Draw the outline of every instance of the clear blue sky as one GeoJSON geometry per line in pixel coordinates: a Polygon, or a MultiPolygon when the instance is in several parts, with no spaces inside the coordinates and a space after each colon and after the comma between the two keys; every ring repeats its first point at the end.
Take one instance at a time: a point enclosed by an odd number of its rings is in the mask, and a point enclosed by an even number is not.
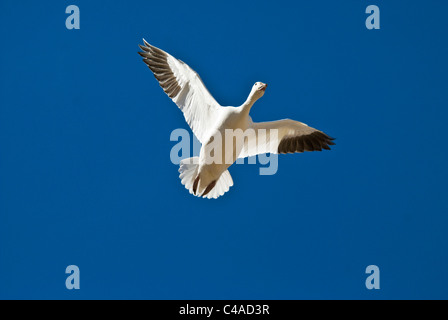
{"type": "Polygon", "coordinates": [[[0,5],[0,215],[0,298],[79,299],[276,299],[336,298],[341,299],[448,298],[448,228],[446,122],[448,118],[448,52],[446,15],[448,3],[440,1],[171,1],[62,1],[54,2],[1,0],[0,5]],[[137,53],[142,37],[192,66],[200,75],[216,99],[224,105],[241,105],[256,80],[270,84],[265,96],[252,108],[252,117],[258,121],[292,118],[314,126],[337,138],[333,151],[279,156],[279,172],[272,176],[259,176],[257,165],[239,165],[229,168],[236,185],[226,195],[216,201],[194,198],[180,184],[177,167],[170,162],[170,133],[177,128],[188,128],[180,111],[163,92],[137,53]],[[68,291],[65,287],[65,267],[74,264],[81,268],[81,291],[68,291]],[[369,31],[365,26],[365,7],[373,3],[381,8],[381,29],[369,31]],[[370,291],[365,288],[365,268],[373,263],[381,269],[381,289],[370,291]],[[67,30],[65,8],[75,3],[81,10],[81,30],[67,30]]]}

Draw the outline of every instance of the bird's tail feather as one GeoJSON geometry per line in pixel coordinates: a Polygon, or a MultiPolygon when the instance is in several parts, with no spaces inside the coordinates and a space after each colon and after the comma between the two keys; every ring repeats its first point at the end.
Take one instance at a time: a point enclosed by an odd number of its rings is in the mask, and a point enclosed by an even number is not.
{"type": "MultiPolygon", "coordinates": [[[[199,162],[199,157],[193,157],[192,158],[188,158],[181,161],[179,170],[181,182],[190,193],[194,195],[194,185],[198,174],[199,162]]],[[[211,199],[215,199],[221,196],[228,191],[233,184],[232,177],[227,169],[219,178],[216,182],[214,187],[210,190],[203,196],[202,194],[198,194],[195,196],[201,196],[205,198],[211,199]]]]}

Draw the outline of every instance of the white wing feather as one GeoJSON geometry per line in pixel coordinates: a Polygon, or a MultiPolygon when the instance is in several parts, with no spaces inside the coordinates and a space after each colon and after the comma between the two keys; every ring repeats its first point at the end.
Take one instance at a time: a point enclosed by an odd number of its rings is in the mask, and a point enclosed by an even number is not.
{"type": "Polygon", "coordinates": [[[203,143],[207,136],[207,130],[213,126],[221,111],[221,106],[213,97],[207,89],[198,74],[185,63],[175,58],[166,52],[149,44],[144,40],[145,46],[139,46],[144,51],[138,53],[144,58],[143,60],[151,70],[161,86],[167,94],[176,104],[184,114],[185,119],[200,142],[203,143]]]}
{"type": "Polygon", "coordinates": [[[329,144],[334,146],[333,139],[321,131],[308,126],[300,122],[288,119],[275,121],[255,123],[251,121],[250,129],[253,129],[254,134],[248,136],[244,143],[243,148],[238,158],[243,158],[265,153],[292,153],[308,151],[320,151],[323,149],[330,150],[329,144]]]}

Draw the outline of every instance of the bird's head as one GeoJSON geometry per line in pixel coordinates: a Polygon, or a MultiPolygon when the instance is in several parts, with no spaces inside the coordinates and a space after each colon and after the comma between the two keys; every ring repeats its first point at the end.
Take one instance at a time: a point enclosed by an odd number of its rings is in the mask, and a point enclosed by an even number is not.
{"type": "Polygon", "coordinates": [[[267,87],[267,84],[260,82],[256,82],[253,86],[251,93],[256,100],[257,100],[263,96],[267,87]]]}

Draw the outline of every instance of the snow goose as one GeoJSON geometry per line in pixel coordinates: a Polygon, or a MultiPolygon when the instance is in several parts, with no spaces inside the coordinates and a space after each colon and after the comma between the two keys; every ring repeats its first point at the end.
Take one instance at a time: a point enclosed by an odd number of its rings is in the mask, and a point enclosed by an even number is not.
{"type": "Polygon", "coordinates": [[[222,196],[233,185],[233,181],[227,169],[238,159],[265,153],[294,153],[308,151],[330,150],[330,145],[334,145],[334,139],[321,131],[310,127],[303,123],[288,119],[270,122],[254,123],[249,115],[250,110],[254,103],[264,95],[267,84],[258,81],[254,84],[247,99],[240,107],[224,107],[219,104],[208,91],[197,73],[186,64],[162,50],[151,45],[143,39],[144,45],[139,45],[143,52],[139,53],[165,92],[182,111],[186,121],[202,145],[199,157],[188,158],[181,161],[179,170],[181,182],[193,195],[210,199],[222,196]],[[230,145],[223,142],[230,131],[233,135],[230,145]]]}

